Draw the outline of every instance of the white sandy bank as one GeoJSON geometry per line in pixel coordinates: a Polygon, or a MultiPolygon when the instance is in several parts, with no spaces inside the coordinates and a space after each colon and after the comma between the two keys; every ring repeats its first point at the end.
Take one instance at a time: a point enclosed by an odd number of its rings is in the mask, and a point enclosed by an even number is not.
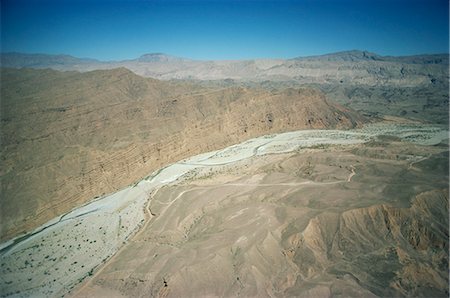
{"type": "Polygon", "coordinates": [[[144,223],[148,215],[146,209],[150,194],[162,186],[173,182],[187,173],[201,167],[222,166],[259,155],[289,152],[301,148],[335,144],[346,145],[366,142],[380,135],[389,135],[398,137],[410,142],[429,145],[436,144],[448,138],[448,131],[443,128],[435,126],[386,124],[373,124],[357,130],[340,131],[336,130],[320,130],[298,131],[260,137],[224,149],[195,156],[171,165],[153,173],[149,178],[115,193],[95,200],[90,203],[73,210],[52,220],[28,234],[0,244],[0,296],[16,296],[37,297],[60,296],[66,293],[85,278],[93,274],[93,270],[118,251],[136,232],[144,223]]]}

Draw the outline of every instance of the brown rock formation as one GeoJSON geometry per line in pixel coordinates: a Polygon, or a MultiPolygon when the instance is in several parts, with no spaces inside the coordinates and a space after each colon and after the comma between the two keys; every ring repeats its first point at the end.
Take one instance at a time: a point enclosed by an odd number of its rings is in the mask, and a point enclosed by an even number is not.
{"type": "Polygon", "coordinates": [[[325,148],[301,149],[297,152],[259,156],[227,165],[201,169],[184,181],[164,186],[150,196],[149,207],[153,213],[146,225],[116,254],[80,285],[71,292],[76,297],[90,297],[108,294],[119,297],[238,297],[448,297],[448,149],[444,146],[419,146],[397,141],[378,141],[350,146],[330,146],[325,148]],[[428,154],[427,158],[417,162],[405,158],[412,155],[421,156],[428,154]],[[374,155],[381,143],[385,149],[385,157],[374,155]]]}
{"type": "Polygon", "coordinates": [[[326,100],[322,93],[307,89],[290,89],[273,93],[263,90],[240,88],[210,89],[187,84],[177,84],[143,78],[125,69],[101,70],[84,73],[25,69],[19,70],[3,69],[1,77],[1,140],[2,144],[1,173],[1,228],[0,239],[4,240],[31,229],[95,197],[115,191],[144,177],[157,168],[185,157],[223,147],[253,137],[269,133],[309,128],[348,128],[359,124],[364,120],[353,112],[326,100]]]}

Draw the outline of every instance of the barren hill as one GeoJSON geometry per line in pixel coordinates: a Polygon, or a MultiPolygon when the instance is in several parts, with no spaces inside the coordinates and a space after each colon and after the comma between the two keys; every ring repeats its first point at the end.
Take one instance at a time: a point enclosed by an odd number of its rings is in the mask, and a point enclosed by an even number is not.
{"type": "MultiPolygon", "coordinates": [[[[415,145],[393,136],[380,136],[365,144],[302,147],[293,152],[281,154],[258,155],[223,165],[207,162],[189,175],[150,193],[147,210],[151,210],[147,222],[131,240],[87,281],[74,291],[76,298],[106,295],[117,297],[178,297],[182,296],[247,297],[448,297],[448,147],[442,144],[433,146],[415,145]]],[[[220,155],[232,159],[239,150],[234,148],[220,155]]],[[[276,141],[275,150],[270,151],[270,143],[265,148],[271,152],[279,152],[282,143],[276,141]]],[[[306,136],[300,139],[306,143],[312,140],[306,136]]]]}
{"type": "Polygon", "coordinates": [[[207,88],[185,83],[170,83],[141,77],[124,68],[101,70],[84,73],[29,69],[1,69],[1,130],[2,150],[1,167],[1,240],[6,239],[33,228],[58,215],[95,197],[115,191],[143,177],[155,169],[194,154],[223,147],[262,134],[307,128],[350,128],[362,123],[363,119],[357,113],[328,101],[322,93],[309,89],[290,89],[272,92],[262,89],[236,87],[232,88],[207,88]]]}
{"type": "Polygon", "coordinates": [[[448,76],[448,69],[449,59],[447,54],[422,55],[393,57],[394,56],[381,56],[371,52],[354,50],[317,56],[301,57],[290,59],[265,59],[210,61],[194,60],[166,55],[162,53],[145,54],[136,59],[119,61],[100,61],[92,59],[81,59],[66,55],[23,54],[19,53],[1,53],[1,61],[2,67],[25,68],[51,68],[59,70],[71,70],[88,71],[96,69],[108,69],[120,67],[125,67],[142,76],[168,80],[169,79],[221,80],[229,79],[260,82],[265,80],[276,81],[294,81],[299,84],[312,83],[341,83],[374,86],[387,86],[408,87],[420,85],[424,86],[430,83],[445,83],[448,76]]]}
{"type": "Polygon", "coordinates": [[[2,67],[14,67],[51,68],[59,70],[71,70],[86,71],[124,67],[142,76],[166,80],[183,80],[208,82],[217,86],[239,85],[244,86],[262,86],[270,90],[274,88],[280,89],[303,86],[319,89],[334,101],[370,116],[374,116],[387,114],[438,123],[448,123],[448,104],[449,58],[448,54],[419,55],[411,56],[383,56],[365,51],[352,50],[324,55],[289,59],[266,59],[215,61],[204,61],[175,57],[161,53],[147,54],[131,60],[105,62],[89,59],[81,59],[65,55],[54,56],[50,55],[10,53],[1,54],[2,67]]]}
{"type": "Polygon", "coordinates": [[[383,56],[365,51],[352,50],[318,56],[300,57],[289,59],[267,59],[208,61],[194,60],[172,56],[161,53],[145,54],[135,59],[119,61],[101,61],[93,59],[78,58],[67,55],[57,55],[6,53],[1,54],[1,61],[2,67],[25,68],[51,68],[59,70],[71,70],[88,71],[96,69],[108,69],[120,67],[125,67],[142,76],[163,79],[182,79],[215,80],[231,79],[249,81],[288,81],[293,80],[300,84],[309,83],[347,83],[367,85],[412,86],[428,84],[431,80],[443,82],[448,75],[448,67],[449,61],[448,54],[442,54],[407,56],[383,56]]]}

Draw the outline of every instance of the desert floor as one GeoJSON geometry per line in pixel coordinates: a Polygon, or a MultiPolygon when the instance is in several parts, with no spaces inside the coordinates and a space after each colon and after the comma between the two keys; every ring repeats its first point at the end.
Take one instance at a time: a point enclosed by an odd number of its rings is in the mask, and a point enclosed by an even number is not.
{"type": "Polygon", "coordinates": [[[298,131],[260,137],[220,150],[199,155],[162,168],[141,181],[116,193],[104,196],[54,219],[36,230],[0,245],[0,296],[59,296],[69,294],[79,297],[94,296],[304,296],[325,296],[448,295],[448,132],[445,127],[419,124],[379,123],[352,130],[320,130],[298,131]]]}

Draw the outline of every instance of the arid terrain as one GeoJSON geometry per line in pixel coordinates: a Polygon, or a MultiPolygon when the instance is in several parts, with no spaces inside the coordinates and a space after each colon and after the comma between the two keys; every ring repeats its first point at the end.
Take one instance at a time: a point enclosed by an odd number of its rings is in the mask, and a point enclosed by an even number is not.
{"type": "Polygon", "coordinates": [[[3,67],[20,68],[24,67],[41,69],[46,68],[83,71],[124,67],[141,76],[164,80],[188,81],[207,86],[225,87],[234,86],[251,86],[262,87],[269,90],[304,87],[319,89],[326,94],[328,98],[371,117],[382,115],[388,115],[419,119],[434,123],[448,124],[449,54],[405,56],[398,57],[384,56],[369,52],[353,50],[318,56],[300,57],[289,59],[268,59],[209,61],[194,60],[167,55],[160,53],[145,54],[138,58],[130,60],[105,62],[91,59],[82,59],[64,55],[50,55],[7,53],[0,55],[3,67]]]}
{"type": "Polygon", "coordinates": [[[308,128],[350,128],[363,123],[363,117],[348,109],[327,100],[322,93],[309,89],[289,89],[271,92],[262,89],[235,87],[210,89],[188,84],[177,84],[139,77],[125,68],[110,70],[101,70],[84,73],[26,69],[21,70],[3,69],[1,78],[2,104],[2,144],[1,177],[2,191],[1,214],[2,218],[1,239],[6,239],[33,228],[94,198],[118,190],[139,180],[158,168],[186,157],[224,147],[263,134],[308,128]]]}
{"type": "Polygon", "coordinates": [[[448,55],[390,57],[357,50],[327,55],[284,60],[198,61],[152,53],[133,60],[107,62],[63,56],[15,54],[2,54],[1,74],[0,245],[0,297],[11,297],[316,297],[449,297],[449,206],[448,55]]]}
{"type": "Polygon", "coordinates": [[[304,297],[377,297],[407,296],[442,297],[448,296],[448,178],[446,165],[436,172],[438,165],[448,164],[445,146],[425,149],[399,142],[383,140],[363,145],[345,146],[326,146],[316,149],[301,149],[294,153],[253,158],[228,166],[204,170],[194,178],[164,187],[150,197],[149,208],[154,215],[149,224],[86,285],[76,292],[75,297],[89,297],[108,293],[113,296],[144,296],[193,297],[200,296],[235,297],[299,296],[304,297]],[[390,152],[383,158],[379,157],[380,146],[390,152]],[[425,182],[422,175],[430,167],[434,168],[425,182]],[[417,153],[428,156],[421,160],[417,153]]]}
{"type": "Polygon", "coordinates": [[[78,297],[105,296],[274,296],[319,296],[340,295],[349,296],[447,295],[448,233],[448,147],[448,131],[435,126],[386,124],[378,124],[351,131],[315,130],[268,135],[220,150],[180,161],[115,194],[104,197],[53,220],[26,237],[4,244],[1,250],[2,295],[36,296],[61,295],[69,292],[78,297]]]}

